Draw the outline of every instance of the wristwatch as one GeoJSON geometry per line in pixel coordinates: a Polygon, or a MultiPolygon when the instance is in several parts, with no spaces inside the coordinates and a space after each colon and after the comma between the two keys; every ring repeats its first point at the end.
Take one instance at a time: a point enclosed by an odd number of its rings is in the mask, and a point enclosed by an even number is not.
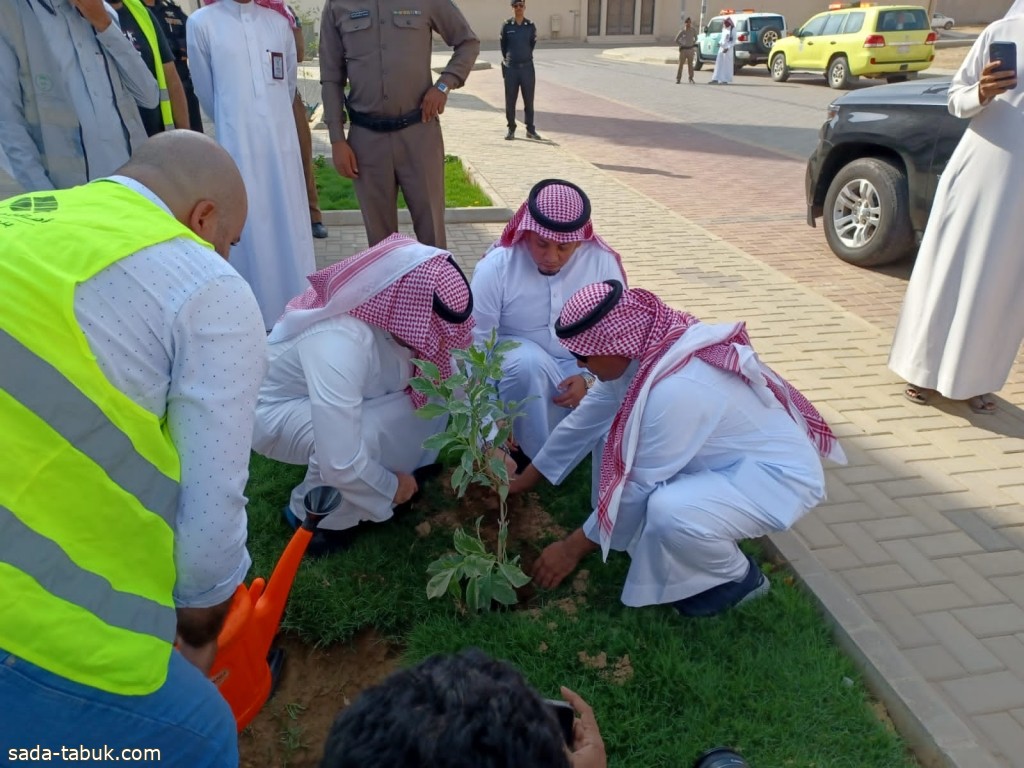
{"type": "Polygon", "coordinates": [[[584,372],[580,374],[583,378],[585,383],[586,389],[589,390],[593,387],[596,382],[596,376],[588,372],[584,372]]]}
{"type": "Polygon", "coordinates": [[[435,87],[444,94],[447,96],[450,90],[449,86],[440,80],[435,83],[435,87]]]}

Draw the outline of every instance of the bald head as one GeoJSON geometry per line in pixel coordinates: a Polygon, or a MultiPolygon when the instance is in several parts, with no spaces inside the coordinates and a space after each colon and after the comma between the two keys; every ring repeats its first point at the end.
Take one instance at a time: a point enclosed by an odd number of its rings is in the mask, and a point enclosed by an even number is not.
{"type": "Polygon", "coordinates": [[[188,130],[172,130],[150,137],[116,173],[136,180],[145,185],[165,203],[177,219],[212,244],[225,259],[231,243],[238,239],[247,214],[247,200],[243,179],[231,156],[210,137],[188,130]]]}

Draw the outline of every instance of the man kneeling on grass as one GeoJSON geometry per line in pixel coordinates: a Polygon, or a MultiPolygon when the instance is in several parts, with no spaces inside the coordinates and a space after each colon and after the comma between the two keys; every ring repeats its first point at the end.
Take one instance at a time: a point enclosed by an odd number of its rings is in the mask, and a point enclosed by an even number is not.
{"type": "Polygon", "coordinates": [[[685,616],[710,616],[767,593],[770,585],[752,558],[743,554],[736,542],[788,528],[825,497],[823,470],[817,453],[842,463],[845,459],[835,437],[817,410],[791,385],[758,360],[743,324],[704,324],[691,314],[671,309],[650,292],[607,281],[586,286],[571,297],[562,310],[555,330],[563,345],[600,381],[580,406],[562,421],[530,466],[513,480],[513,493],[532,487],[542,476],[559,484],[605,433],[609,436],[601,460],[597,508],[581,528],[544,549],[535,566],[534,578],[541,587],[554,588],[574,570],[585,555],[597,549],[628,551],[632,561],[621,598],[627,606],[670,604],[685,616]]]}
{"type": "Polygon", "coordinates": [[[343,497],[340,508],[322,520],[307,550],[314,557],[347,547],[360,521],[380,522],[391,518],[395,506],[409,501],[419,488],[415,472],[434,463],[436,452],[421,448],[426,438],[446,428],[447,415],[422,420],[415,413],[428,399],[410,388],[410,379],[419,374],[411,360],[417,358],[432,362],[446,378],[453,370],[451,351],[472,344],[472,300],[468,283],[448,252],[396,234],[362,252],[309,276],[311,288],[290,302],[268,338],[269,369],[258,395],[253,450],[281,462],[309,465],[305,479],[293,491],[284,515],[294,528],[304,516],[303,496],[316,485],[337,487],[343,497]]]}

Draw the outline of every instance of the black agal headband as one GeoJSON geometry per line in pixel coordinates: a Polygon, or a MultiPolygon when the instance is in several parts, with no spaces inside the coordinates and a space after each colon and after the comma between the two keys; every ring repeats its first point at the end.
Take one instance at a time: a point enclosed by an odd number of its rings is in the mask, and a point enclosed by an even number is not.
{"type": "Polygon", "coordinates": [[[572,233],[584,226],[591,218],[591,205],[588,197],[579,187],[567,181],[556,179],[547,179],[536,183],[530,192],[527,203],[528,209],[533,219],[542,226],[554,232],[563,233],[572,233]],[[582,212],[576,219],[569,221],[558,221],[547,216],[540,209],[538,203],[538,196],[541,191],[550,185],[558,185],[567,187],[579,194],[582,202],[582,212]]]}
{"type": "Polygon", "coordinates": [[[454,324],[460,324],[468,320],[472,313],[473,309],[473,298],[469,283],[460,267],[450,254],[447,259],[451,266],[456,270],[466,286],[468,300],[465,309],[460,311],[455,310],[447,306],[435,290],[432,305],[434,313],[447,322],[454,324]]]}
{"type": "Polygon", "coordinates": [[[560,316],[555,324],[556,336],[560,339],[570,338],[590,329],[608,315],[621,298],[624,290],[623,284],[616,280],[607,280],[603,282],[612,289],[591,312],[571,324],[563,324],[560,316]]]}

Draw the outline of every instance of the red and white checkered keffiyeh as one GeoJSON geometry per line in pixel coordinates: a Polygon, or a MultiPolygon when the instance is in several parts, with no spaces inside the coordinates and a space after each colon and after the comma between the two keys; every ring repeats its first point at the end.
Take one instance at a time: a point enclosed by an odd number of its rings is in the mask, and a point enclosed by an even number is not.
{"type": "MultiPolygon", "coordinates": [[[[255,4],[281,14],[288,21],[291,28],[295,29],[300,26],[290,7],[289,8],[283,0],[253,0],[255,4]]],[[[219,0],[203,0],[201,6],[207,6],[213,4],[219,0]]]]}
{"type": "MultiPolygon", "coordinates": [[[[399,341],[412,348],[416,356],[434,362],[446,379],[453,372],[451,349],[468,347],[472,342],[473,318],[457,325],[442,319],[433,311],[433,298],[435,293],[445,305],[457,311],[463,310],[470,301],[469,287],[461,274],[449,261],[450,252],[421,244],[406,236],[394,234],[369,249],[308,276],[311,287],[290,301],[268,338],[268,342],[273,344],[292,338],[318,321],[342,314],[348,314],[391,333],[399,341]]],[[[427,397],[411,389],[407,391],[417,409],[426,403],[427,397]]]]}
{"type": "MultiPolygon", "coordinates": [[[[609,313],[591,328],[560,342],[576,355],[617,355],[640,361],[638,370],[613,421],[601,463],[598,519],[602,549],[606,557],[625,479],[631,469],[639,434],[639,425],[644,403],[652,386],[682,368],[694,357],[723,370],[735,373],[751,386],[764,402],[778,401],[794,421],[802,427],[820,455],[845,464],[845,457],[836,437],[820,413],[797,389],[759,360],[751,346],[745,323],[708,325],[691,314],[670,308],[652,293],[641,289],[627,289],[609,313]]],[[[606,283],[588,285],[569,298],[560,315],[560,324],[569,325],[589,315],[612,290],[606,283]]]]}
{"type": "MultiPolygon", "coordinates": [[[[536,221],[530,212],[528,201],[524,201],[507,225],[499,238],[491,247],[511,247],[521,240],[527,231],[532,231],[549,241],[561,243],[590,241],[614,255],[621,268],[622,262],[620,255],[602,238],[594,232],[591,218],[573,232],[555,232],[536,221]]],[[[537,206],[544,215],[558,222],[570,222],[579,218],[583,213],[584,205],[579,193],[570,186],[554,183],[541,189],[537,197],[537,206]]]]}

